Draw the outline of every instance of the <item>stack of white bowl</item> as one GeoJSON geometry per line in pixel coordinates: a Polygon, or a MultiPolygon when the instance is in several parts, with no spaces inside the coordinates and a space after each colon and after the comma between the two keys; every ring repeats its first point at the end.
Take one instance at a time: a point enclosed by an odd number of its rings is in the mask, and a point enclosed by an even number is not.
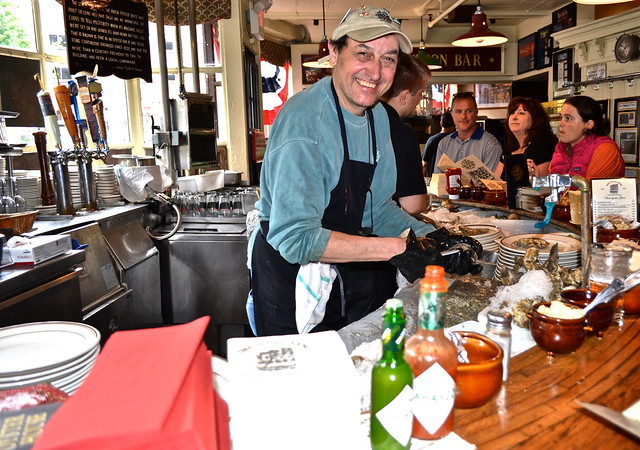
{"type": "Polygon", "coordinates": [[[113,165],[103,165],[105,166],[94,167],[93,171],[97,189],[97,198],[105,203],[110,203],[120,201],[120,194],[117,180],[115,174],[113,165]]]}
{"type": "Polygon", "coordinates": [[[84,323],[54,321],[29,323],[0,328],[0,390],[17,388],[44,383],[49,383],[67,393],[72,394],[80,386],[91,370],[100,351],[100,331],[84,323]]]}

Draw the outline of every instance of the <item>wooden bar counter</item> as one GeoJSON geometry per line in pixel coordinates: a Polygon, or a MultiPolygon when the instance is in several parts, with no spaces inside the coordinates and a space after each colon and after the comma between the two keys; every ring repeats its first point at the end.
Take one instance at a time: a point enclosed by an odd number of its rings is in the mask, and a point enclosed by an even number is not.
{"type": "Polygon", "coordinates": [[[640,398],[640,316],[626,316],[624,327],[611,326],[602,338],[588,336],[583,345],[574,353],[557,355],[549,359],[545,351],[536,346],[512,358],[509,379],[504,383],[500,392],[488,403],[476,409],[456,409],[454,432],[480,449],[528,448],[543,449],[623,449],[640,448],[640,440],[584,409],[575,400],[602,405],[621,412],[640,398]]]}

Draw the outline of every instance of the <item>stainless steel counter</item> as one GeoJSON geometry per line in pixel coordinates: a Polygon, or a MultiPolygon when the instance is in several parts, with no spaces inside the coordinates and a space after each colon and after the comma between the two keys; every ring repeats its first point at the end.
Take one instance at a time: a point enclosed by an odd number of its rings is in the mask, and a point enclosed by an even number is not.
{"type": "Polygon", "coordinates": [[[81,250],[76,251],[72,250],[62,255],[49,260],[37,265],[20,265],[16,264],[0,269],[0,302],[26,290],[30,287],[36,286],[57,277],[62,274],[67,272],[75,265],[82,263],[85,259],[85,252],[81,250]]]}
{"type": "Polygon", "coordinates": [[[29,232],[23,233],[23,236],[29,237],[38,235],[49,234],[54,234],[79,227],[94,222],[101,222],[107,220],[113,220],[121,216],[132,214],[139,214],[148,207],[146,204],[127,204],[127,205],[103,208],[97,211],[85,212],[81,212],[74,216],[61,216],[57,215],[47,216],[37,216],[33,228],[29,232]]]}
{"type": "Polygon", "coordinates": [[[0,327],[24,323],[54,320],[67,321],[82,321],[82,310],[80,296],[80,278],[83,270],[78,267],[85,259],[85,251],[70,251],[64,254],[34,266],[30,265],[13,265],[0,269],[0,327]]]}
{"type": "MultiPolygon", "coordinates": [[[[140,222],[142,215],[150,207],[146,204],[130,204],[121,206],[110,207],[90,212],[81,212],[74,216],[45,215],[36,220],[32,229],[22,236],[30,237],[48,234],[68,234],[81,245],[87,245],[86,250],[80,252],[85,258],[77,263],[79,267],[75,282],[79,287],[65,297],[73,297],[73,306],[69,301],[68,309],[74,311],[63,320],[78,320],[95,326],[102,333],[103,342],[114,332],[120,329],[136,329],[163,324],[161,306],[159,253],[150,237],[146,233],[140,222]]],[[[40,314],[38,320],[62,320],[53,309],[48,316],[40,314]]],[[[10,280],[10,271],[3,269],[0,274],[10,280]]],[[[36,269],[42,270],[39,264],[36,269]]],[[[6,291],[3,284],[2,292],[6,291]]]]}

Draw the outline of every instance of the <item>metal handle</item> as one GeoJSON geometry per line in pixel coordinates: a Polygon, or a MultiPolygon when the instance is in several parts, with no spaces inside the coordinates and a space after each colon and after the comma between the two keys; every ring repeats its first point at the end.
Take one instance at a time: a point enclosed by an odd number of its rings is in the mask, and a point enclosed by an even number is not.
{"type": "Polygon", "coordinates": [[[27,299],[35,296],[55,287],[79,277],[84,270],[82,267],[76,267],[73,271],[56,279],[41,285],[28,291],[13,297],[0,303],[0,311],[27,299]]]}
{"type": "Polygon", "coordinates": [[[152,239],[159,240],[164,240],[168,239],[174,235],[182,224],[182,215],[179,208],[173,203],[169,202],[168,204],[175,210],[177,217],[176,223],[173,229],[165,235],[161,236],[156,235],[152,233],[150,227],[145,227],[146,232],[152,239]]]}

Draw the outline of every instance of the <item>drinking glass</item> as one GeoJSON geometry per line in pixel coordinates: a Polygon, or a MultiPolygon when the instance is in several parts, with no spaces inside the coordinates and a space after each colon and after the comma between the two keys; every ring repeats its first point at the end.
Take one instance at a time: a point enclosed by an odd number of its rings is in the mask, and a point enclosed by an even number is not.
{"type": "Polygon", "coordinates": [[[241,197],[239,194],[232,194],[230,199],[232,211],[232,216],[237,217],[242,216],[243,214],[242,202],[241,197]]]}
{"type": "Polygon", "coordinates": [[[432,197],[430,191],[430,186],[431,178],[429,177],[425,177],[426,194],[427,204],[425,210],[422,212],[426,213],[430,211],[432,207],[432,197]]]}
{"type": "Polygon", "coordinates": [[[17,184],[14,177],[9,177],[6,181],[10,187],[8,191],[11,195],[12,192],[15,205],[15,212],[27,212],[27,203],[25,198],[18,193],[17,184]]]}
{"type": "Polygon", "coordinates": [[[225,217],[231,216],[231,210],[230,195],[227,193],[221,193],[219,196],[219,215],[225,217]]]}
{"type": "Polygon", "coordinates": [[[198,205],[196,216],[205,217],[207,209],[206,204],[206,194],[202,192],[196,193],[198,205]]]}
{"type": "Polygon", "coordinates": [[[17,212],[14,198],[7,192],[7,185],[5,180],[0,177],[0,213],[5,214],[9,214],[17,212]]]}
{"type": "Polygon", "coordinates": [[[250,188],[243,191],[241,195],[242,201],[242,206],[243,214],[246,215],[251,211],[255,209],[255,204],[258,200],[258,194],[256,189],[250,188]]]}
{"type": "MultiPolygon", "coordinates": [[[[615,278],[623,280],[627,277],[632,254],[632,249],[628,247],[617,245],[596,243],[591,245],[589,252],[588,273],[588,286],[591,291],[598,292],[613,281],[615,278]]],[[[613,322],[618,324],[618,326],[622,326],[624,322],[624,314],[623,295],[619,295],[613,300],[614,304],[614,311],[613,322]]]]}
{"type": "Polygon", "coordinates": [[[218,195],[214,192],[208,192],[206,196],[206,215],[210,217],[217,217],[219,213],[218,195]]]}

